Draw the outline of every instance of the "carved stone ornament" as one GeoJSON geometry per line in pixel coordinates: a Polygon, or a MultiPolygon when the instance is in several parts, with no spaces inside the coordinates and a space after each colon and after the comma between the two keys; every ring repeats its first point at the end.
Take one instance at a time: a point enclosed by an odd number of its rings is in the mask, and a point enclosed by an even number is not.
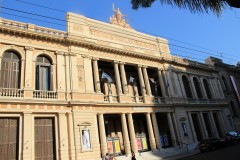
{"type": "Polygon", "coordinates": [[[115,15],[112,15],[110,18],[110,23],[113,24],[124,27],[125,28],[130,28],[131,30],[131,26],[127,23],[126,19],[122,18],[127,15],[124,15],[122,14],[119,8],[115,9],[114,8],[114,3],[113,6],[113,10],[115,13],[115,15]]]}

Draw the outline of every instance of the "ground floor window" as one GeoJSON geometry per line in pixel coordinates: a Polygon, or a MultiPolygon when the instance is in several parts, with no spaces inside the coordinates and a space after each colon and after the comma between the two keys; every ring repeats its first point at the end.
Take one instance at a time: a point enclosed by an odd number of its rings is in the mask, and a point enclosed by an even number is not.
{"type": "Polygon", "coordinates": [[[19,152],[18,154],[19,140],[19,119],[17,118],[0,118],[0,159],[5,160],[17,160],[18,158],[19,152]]]}
{"type": "Polygon", "coordinates": [[[54,118],[44,118],[40,117],[42,118],[35,118],[35,160],[55,160],[56,158],[55,133],[55,131],[54,118]]]}

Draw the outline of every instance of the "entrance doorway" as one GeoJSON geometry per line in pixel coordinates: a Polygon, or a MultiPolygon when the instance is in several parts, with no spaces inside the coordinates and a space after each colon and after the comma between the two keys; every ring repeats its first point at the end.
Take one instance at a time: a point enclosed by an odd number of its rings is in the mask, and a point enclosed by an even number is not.
{"type": "Polygon", "coordinates": [[[105,131],[107,139],[106,138],[107,142],[108,152],[110,154],[118,155],[121,155],[125,153],[123,142],[124,141],[123,138],[122,127],[121,120],[121,116],[117,114],[106,114],[105,116],[104,114],[105,130],[105,131]]]}
{"type": "Polygon", "coordinates": [[[134,127],[135,131],[137,144],[138,148],[138,151],[141,152],[150,150],[149,138],[146,119],[146,115],[144,114],[133,114],[134,127]]]}
{"type": "Polygon", "coordinates": [[[213,134],[211,128],[212,128],[210,124],[209,114],[207,113],[203,113],[203,115],[204,123],[205,123],[208,134],[209,137],[213,137],[213,134]]]}
{"type": "Polygon", "coordinates": [[[19,148],[19,119],[17,118],[0,118],[0,155],[0,159],[5,160],[9,159],[10,160],[16,160],[18,159],[19,151],[18,146],[19,148]]]}
{"type": "Polygon", "coordinates": [[[201,130],[199,119],[198,114],[196,113],[192,113],[191,115],[193,123],[197,138],[198,141],[202,141],[203,139],[202,135],[201,130]]]}
{"type": "Polygon", "coordinates": [[[167,113],[156,113],[156,116],[159,130],[160,138],[160,143],[162,148],[166,148],[171,147],[173,146],[170,134],[169,124],[167,116],[167,113]]]}
{"type": "Polygon", "coordinates": [[[35,131],[34,129],[35,135],[35,160],[55,160],[56,158],[56,148],[55,143],[56,145],[55,136],[55,131],[54,118],[35,118],[34,123],[35,121],[35,131]]]}

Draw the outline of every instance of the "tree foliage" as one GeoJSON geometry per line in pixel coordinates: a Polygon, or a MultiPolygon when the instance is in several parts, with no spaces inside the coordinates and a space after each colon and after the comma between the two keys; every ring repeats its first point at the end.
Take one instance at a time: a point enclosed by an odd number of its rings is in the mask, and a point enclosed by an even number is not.
{"type": "MultiPolygon", "coordinates": [[[[181,8],[188,8],[191,12],[196,13],[200,13],[207,12],[211,11],[217,15],[220,15],[225,7],[228,6],[234,7],[236,8],[240,8],[240,0],[160,0],[160,3],[163,4],[167,4],[173,6],[175,6],[181,8]]],[[[133,9],[137,9],[141,7],[144,8],[151,7],[149,6],[153,5],[151,4],[157,0],[131,0],[131,1],[133,8],[133,9]]]]}

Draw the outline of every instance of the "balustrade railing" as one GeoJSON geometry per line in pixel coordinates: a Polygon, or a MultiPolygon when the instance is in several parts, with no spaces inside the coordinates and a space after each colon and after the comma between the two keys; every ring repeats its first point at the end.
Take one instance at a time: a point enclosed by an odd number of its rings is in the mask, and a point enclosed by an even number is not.
{"type": "Polygon", "coordinates": [[[114,102],[118,102],[118,96],[112,96],[112,101],[114,102]]]}
{"type": "Polygon", "coordinates": [[[39,90],[35,90],[37,91],[33,91],[33,98],[42,99],[57,99],[57,92],[53,91],[47,91],[39,90]]]}
{"type": "Polygon", "coordinates": [[[144,96],[139,96],[139,102],[142,103],[144,102],[143,97],[144,96]]]}
{"type": "Polygon", "coordinates": [[[15,97],[22,98],[23,96],[24,91],[20,89],[16,89],[4,88],[0,88],[0,96],[3,97],[15,97]]]}
{"type": "Polygon", "coordinates": [[[67,33],[63,31],[53,29],[37,26],[33,24],[24,23],[10,20],[5,19],[1,18],[0,21],[0,25],[6,27],[16,29],[21,29],[26,31],[27,30],[35,32],[44,34],[49,35],[55,37],[63,38],[67,36],[67,33]]]}

